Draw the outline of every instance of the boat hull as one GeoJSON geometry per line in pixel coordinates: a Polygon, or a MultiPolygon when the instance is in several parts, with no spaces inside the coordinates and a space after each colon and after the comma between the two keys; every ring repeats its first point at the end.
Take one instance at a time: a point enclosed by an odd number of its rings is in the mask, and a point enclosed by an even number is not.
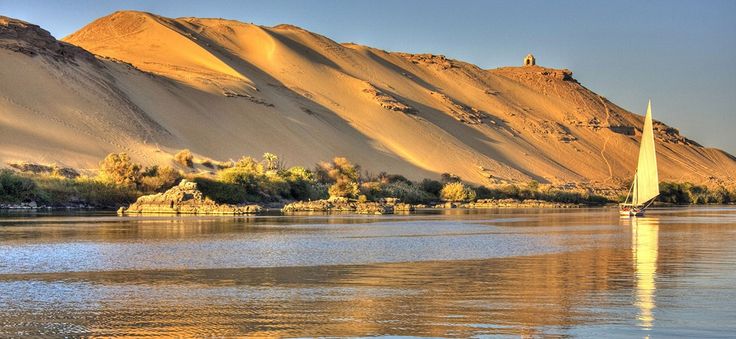
{"type": "Polygon", "coordinates": [[[624,204],[620,205],[619,212],[620,216],[625,217],[640,217],[644,216],[644,208],[640,206],[622,205],[624,204]]]}

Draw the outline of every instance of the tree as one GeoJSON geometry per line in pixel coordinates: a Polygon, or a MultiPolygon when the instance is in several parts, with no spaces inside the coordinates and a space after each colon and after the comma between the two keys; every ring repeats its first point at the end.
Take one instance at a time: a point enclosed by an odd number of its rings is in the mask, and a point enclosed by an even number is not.
{"type": "Polygon", "coordinates": [[[359,188],[357,183],[352,181],[341,181],[343,180],[337,182],[330,186],[328,192],[330,197],[334,197],[355,198],[360,194],[359,188]]]}
{"type": "Polygon", "coordinates": [[[322,162],[317,165],[315,172],[318,181],[325,183],[335,183],[339,181],[348,181],[357,182],[360,178],[360,166],[352,164],[347,158],[341,157],[336,157],[330,162],[322,162]]]}
{"type": "Polygon", "coordinates": [[[471,188],[460,182],[451,182],[444,185],[440,193],[441,199],[447,201],[463,201],[474,200],[476,197],[476,192],[471,188]]]}
{"type": "Polygon", "coordinates": [[[193,156],[190,150],[186,149],[184,149],[180,151],[174,156],[175,161],[183,166],[188,167],[193,167],[193,156]]]}
{"type": "Polygon", "coordinates": [[[141,177],[141,165],[132,162],[129,156],[125,153],[111,153],[100,162],[99,175],[100,179],[103,181],[115,184],[115,185],[133,188],[137,188],[140,183],[141,177]]]}

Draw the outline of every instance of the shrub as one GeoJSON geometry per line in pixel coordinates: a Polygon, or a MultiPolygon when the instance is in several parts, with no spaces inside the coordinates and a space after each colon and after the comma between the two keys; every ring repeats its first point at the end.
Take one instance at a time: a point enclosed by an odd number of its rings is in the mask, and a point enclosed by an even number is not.
{"type": "Polygon", "coordinates": [[[39,194],[40,193],[35,182],[29,178],[15,174],[12,170],[6,169],[0,169],[0,202],[9,203],[13,203],[28,202],[38,200],[39,194]]]}
{"type": "Polygon", "coordinates": [[[87,177],[79,177],[74,179],[52,176],[36,176],[32,178],[36,183],[41,193],[38,198],[38,202],[48,205],[55,206],[59,206],[73,204],[85,204],[93,207],[102,208],[113,208],[133,202],[140,193],[135,189],[128,186],[119,186],[109,182],[105,182],[87,177]]]}
{"type": "Polygon", "coordinates": [[[401,202],[412,203],[420,203],[427,202],[434,199],[436,197],[431,194],[422,190],[418,187],[410,182],[406,181],[399,181],[384,186],[382,192],[383,197],[392,197],[399,198],[401,202]]]}
{"type": "Polygon", "coordinates": [[[168,166],[160,167],[156,165],[146,168],[142,174],[141,183],[141,188],[146,192],[160,192],[168,189],[178,184],[178,183],[182,178],[181,174],[176,170],[168,166]]]}
{"type": "Polygon", "coordinates": [[[474,200],[476,197],[476,192],[471,188],[460,182],[450,182],[444,185],[440,193],[440,199],[447,201],[465,201],[474,200]]]}
{"type": "Polygon", "coordinates": [[[527,187],[530,191],[535,192],[539,190],[540,184],[539,182],[535,180],[532,180],[527,183],[527,187]]]}
{"type": "Polygon", "coordinates": [[[339,181],[348,181],[357,182],[360,178],[360,166],[352,164],[347,158],[341,157],[336,157],[330,162],[323,162],[317,165],[315,170],[316,178],[319,182],[326,183],[335,183],[339,181]]]}
{"type": "Polygon", "coordinates": [[[201,177],[196,177],[192,180],[197,183],[198,189],[207,197],[220,203],[237,204],[248,202],[255,202],[261,200],[260,196],[254,195],[248,192],[245,187],[238,185],[201,177]]]}
{"type": "Polygon", "coordinates": [[[283,165],[282,161],[280,160],[278,156],[272,153],[267,152],[262,155],[264,165],[266,170],[282,170],[284,166],[283,165]]]}
{"type": "Polygon", "coordinates": [[[476,195],[477,199],[492,199],[497,198],[496,191],[481,185],[475,188],[476,192],[476,195]]]}
{"type": "Polygon", "coordinates": [[[283,174],[290,185],[290,197],[297,200],[320,199],[327,194],[321,194],[317,188],[313,173],[304,167],[296,166],[290,168],[283,174]]]}
{"type": "Polygon", "coordinates": [[[99,177],[101,181],[119,186],[131,188],[136,188],[140,182],[141,176],[141,166],[132,162],[129,156],[125,153],[110,153],[104,160],[100,162],[99,177]]]}
{"type": "Polygon", "coordinates": [[[234,163],[235,164],[230,168],[237,168],[245,172],[258,175],[264,173],[264,168],[262,164],[251,157],[244,157],[234,163]]]}
{"type": "Polygon", "coordinates": [[[356,198],[360,193],[357,183],[352,181],[338,181],[329,187],[328,193],[331,198],[333,197],[356,198]]]}
{"type": "Polygon", "coordinates": [[[262,174],[254,171],[250,168],[242,166],[237,166],[225,169],[218,172],[217,176],[220,181],[224,183],[238,185],[244,188],[252,194],[256,194],[259,190],[259,178],[262,174]]]}
{"type": "Polygon", "coordinates": [[[438,198],[442,189],[443,185],[441,182],[435,180],[429,179],[424,179],[420,184],[420,189],[433,195],[438,198]]]}
{"type": "Polygon", "coordinates": [[[189,149],[183,149],[174,155],[174,160],[178,163],[185,167],[193,168],[193,155],[189,149]]]}
{"type": "Polygon", "coordinates": [[[713,190],[708,189],[708,187],[696,185],[687,182],[683,183],[663,182],[660,185],[660,194],[657,200],[663,202],[678,204],[702,204],[711,203],[724,204],[733,202],[736,197],[736,191],[729,193],[727,189],[723,187],[719,187],[713,190]]]}
{"type": "Polygon", "coordinates": [[[360,184],[360,193],[365,196],[367,200],[373,201],[384,197],[383,186],[385,185],[378,181],[370,181],[368,182],[364,182],[360,184]]]}

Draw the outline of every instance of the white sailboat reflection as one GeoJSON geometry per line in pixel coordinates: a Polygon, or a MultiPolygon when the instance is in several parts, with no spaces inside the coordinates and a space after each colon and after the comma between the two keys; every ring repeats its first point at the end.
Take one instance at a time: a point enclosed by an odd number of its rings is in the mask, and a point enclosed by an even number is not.
{"type": "Polygon", "coordinates": [[[646,330],[651,329],[654,321],[654,316],[653,311],[656,306],[655,300],[656,292],[656,279],[658,248],[658,232],[659,222],[658,218],[631,218],[632,236],[632,253],[636,276],[636,292],[635,305],[639,310],[638,316],[639,326],[646,330]]]}

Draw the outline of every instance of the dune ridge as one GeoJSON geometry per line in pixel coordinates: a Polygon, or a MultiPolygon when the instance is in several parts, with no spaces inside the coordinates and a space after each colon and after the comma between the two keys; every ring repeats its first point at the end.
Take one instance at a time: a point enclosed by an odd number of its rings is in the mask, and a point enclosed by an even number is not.
{"type": "MultiPolygon", "coordinates": [[[[415,179],[451,172],[472,183],[488,185],[535,180],[556,185],[584,184],[596,187],[620,187],[633,177],[643,116],[630,113],[578,83],[570,71],[534,66],[487,69],[439,55],[390,52],[351,43],[339,43],[292,25],[268,27],[222,19],[167,18],[144,12],[124,11],[102,17],[60,41],[42,34],[43,44],[28,42],[27,31],[43,29],[8,18],[0,19],[0,162],[21,160],[55,162],[71,167],[92,168],[106,153],[124,151],[143,163],[168,163],[179,149],[188,148],[201,157],[223,159],[273,152],[285,158],[290,165],[307,165],[339,155],[349,157],[369,171],[400,173],[415,179]],[[22,49],[44,52],[23,53],[22,49]]],[[[736,170],[736,158],[723,151],[702,146],[680,135],[677,130],[659,122],[655,123],[660,175],[663,180],[716,184],[733,183],[736,170]]],[[[655,111],[655,118],[667,116],[655,111]]]]}

